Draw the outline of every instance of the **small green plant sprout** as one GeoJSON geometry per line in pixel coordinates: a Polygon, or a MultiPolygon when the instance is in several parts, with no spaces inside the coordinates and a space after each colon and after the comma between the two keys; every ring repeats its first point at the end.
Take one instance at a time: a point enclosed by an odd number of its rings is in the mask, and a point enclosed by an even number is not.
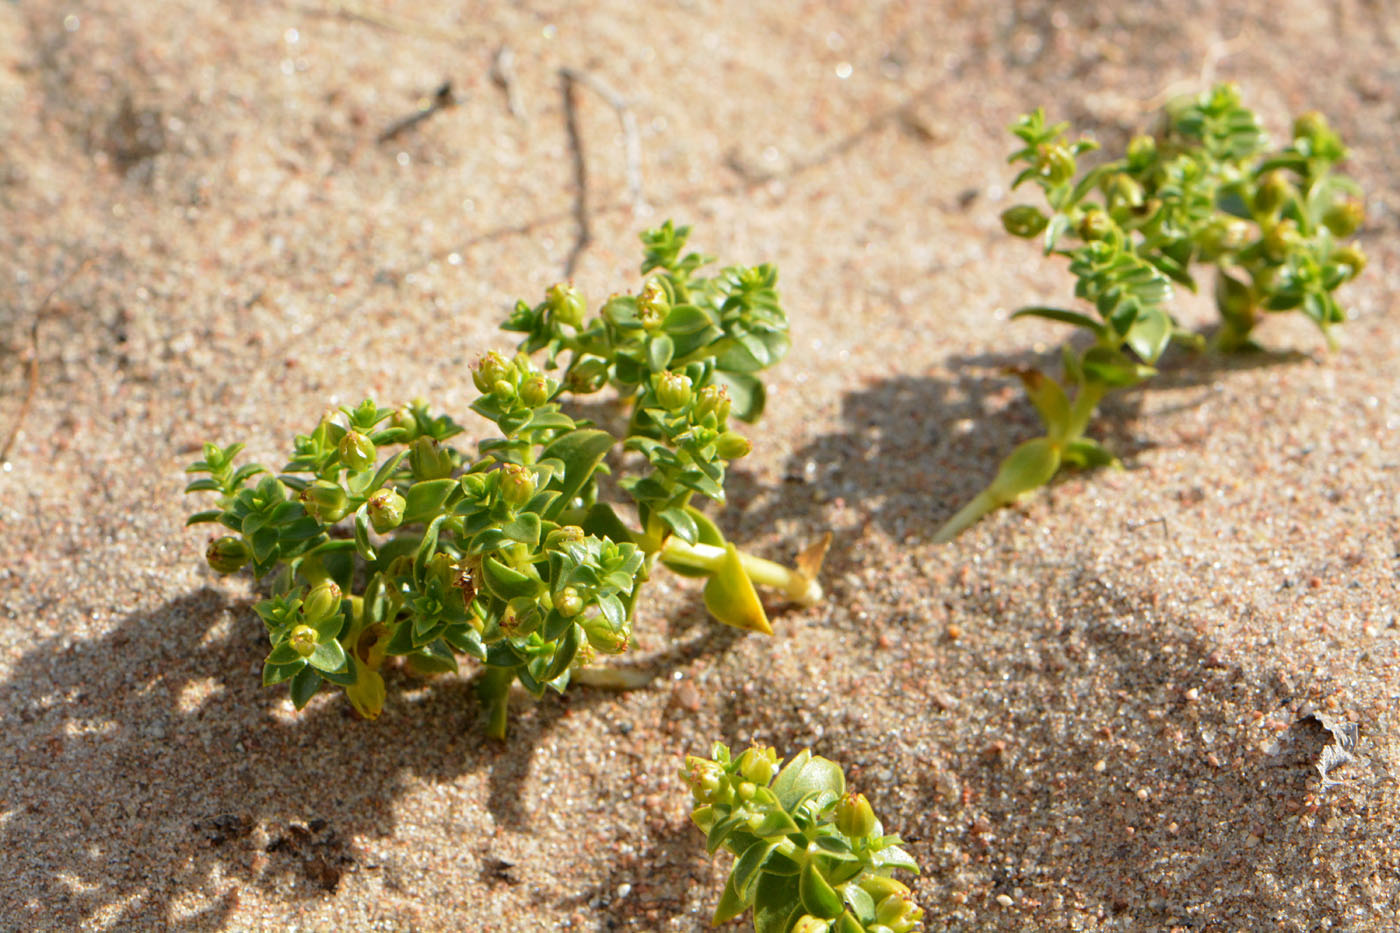
{"type": "Polygon", "coordinates": [[[1006,459],[991,484],[942,526],[935,539],[946,542],[996,508],[1012,503],[1050,481],[1062,466],[1091,467],[1116,464],[1115,458],[1084,431],[1105,394],[1152,377],[1158,359],[1173,340],[1200,348],[1202,337],[1182,330],[1170,312],[1174,285],[1196,291],[1195,267],[1210,267],[1220,321],[1213,348],[1227,352],[1253,348],[1253,331],[1265,313],[1299,310],[1318,325],[1332,348],[1331,327],[1346,320],[1333,292],[1363,271],[1366,257],[1349,238],[1365,219],[1361,194],[1355,182],[1333,170],[1348,152],[1321,114],[1309,113],[1295,119],[1291,144],[1271,153],[1255,114],[1241,104],[1238,89],[1227,84],[1167,107],[1161,134],[1133,138],[1123,156],[1081,171],[1078,158],[1098,147],[1089,139],[1067,140],[1067,124],[1047,124],[1042,110],[1023,116],[1010,128],[1023,144],[1009,159],[1024,166],[1012,187],[1031,181],[1043,191],[1050,213],[1027,203],[1014,206],[1001,215],[1006,230],[1016,236],[1042,239],[1046,253],[1067,257],[1077,296],[1094,312],[1043,306],[1022,307],[1012,317],[1038,316],[1080,328],[1091,338],[1085,348],[1063,347],[1063,379],[1058,381],[1033,369],[1016,370],[1047,429],[1045,435],[1022,443],[1006,459]]]}
{"type": "Polygon", "coordinates": [[[923,930],[922,912],[907,886],[890,876],[894,870],[919,871],[897,835],[886,835],[864,794],[848,793],[842,767],[805,749],[782,768],[773,748],[751,747],[734,759],[726,745],[716,742],[708,759],[688,755],[680,775],[693,796],[692,822],[706,834],[706,848],[712,855],[723,846],[736,857],[712,922],[720,925],[752,908],[756,933],[908,933],[923,930]]]}
{"type": "Polygon", "coordinates": [[[471,409],[497,427],[497,435],[480,441],[474,458],[449,444],[464,428],[420,402],[395,410],[369,402],[326,414],[311,433],[295,437],[293,456],[275,476],[260,465],[233,466],[241,446],[206,445],[187,490],[216,493],[218,507],[192,515],[189,523],[219,523],[231,532],[210,542],[206,558],[215,571],[228,574],[246,566],[269,583],[270,597],[255,605],[272,644],[263,671],[264,684],[288,683],[298,709],[328,682],[342,687],[359,713],[374,718],[385,703],[383,664],[394,656],[422,675],[454,671],[463,653],[486,665],[479,686],[493,736],[505,736],[509,687],[518,680],[532,694],[565,689],[572,674],[600,654],[618,654],[629,646],[637,594],[658,561],[678,572],[706,578],[704,604],[722,623],[772,633],[754,584],[772,588],[801,606],[822,598],[817,577],[827,538],[800,554],[795,570],[738,550],[691,501],[696,493],[722,503],[727,463],[749,452],[749,442],[732,428],[731,417],[756,418],[765,394],[755,372],[780,359],[787,346],[786,318],[777,301],[772,267],[730,268],[710,279],[696,276],[704,257],[680,254],[688,231],[667,226],[646,235],[648,278],[637,295],[615,296],[586,324],[583,298],[570,285],[555,286],[536,308],[521,304],[505,326],[529,333],[516,356],[488,353],[473,365],[471,377],[480,394],[471,409]],[[600,500],[600,478],[620,437],[562,410],[563,398],[613,385],[630,407],[618,485],[631,497],[631,509],[600,500]],[[572,354],[560,380],[533,364],[530,351],[572,354]]]}

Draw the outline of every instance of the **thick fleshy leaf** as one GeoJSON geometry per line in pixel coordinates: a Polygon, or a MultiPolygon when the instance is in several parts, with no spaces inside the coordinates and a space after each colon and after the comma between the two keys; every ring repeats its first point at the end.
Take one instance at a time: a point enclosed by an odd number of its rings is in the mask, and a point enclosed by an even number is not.
{"type": "Polygon", "coordinates": [[[801,914],[803,909],[798,889],[798,876],[775,875],[764,873],[756,886],[754,894],[754,917],[755,933],[787,933],[791,926],[801,914]]]}
{"type": "Polygon", "coordinates": [[[569,627],[562,638],[558,641],[554,655],[548,667],[540,678],[545,681],[551,681],[558,677],[565,672],[573,661],[586,638],[581,627],[575,624],[569,627]]]}
{"type": "Polygon", "coordinates": [[[1022,382],[1028,396],[1040,415],[1049,432],[1053,434],[1065,428],[1070,420],[1071,406],[1068,397],[1059,383],[1033,368],[1022,368],[1014,371],[1022,382]]]}
{"type": "Polygon", "coordinates": [[[1146,311],[1138,318],[1126,335],[1126,344],[1146,363],[1155,363],[1169,343],[1173,329],[1173,323],[1169,315],[1160,310],[1146,311]]]}
{"type": "Polygon", "coordinates": [[[1018,309],[1011,315],[1012,319],[1023,317],[1037,317],[1069,324],[1087,329],[1096,334],[1102,330],[1102,325],[1094,319],[1082,313],[1060,308],[1041,306],[1031,306],[1018,309]]]}
{"type": "Polygon", "coordinates": [[[366,506],[362,504],[356,511],[354,517],[354,538],[357,552],[365,560],[371,562],[376,561],[377,555],[369,539],[370,525],[366,506]]]}
{"type": "Polygon", "coordinates": [[[1125,387],[1134,385],[1155,374],[1156,370],[1151,366],[1133,361],[1120,351],[1101,346],[1089,349],[1084,355],[1082,361],[1083,371],[1088,379],[1113,387],[1125,387]]]}
{"type": "Polygon", "coordinates": [[[919,873],[919,867],[913,858],[902,848],[898,846],[890,846],[873,855],[872,861],[877,867],[908,870],[915,873],[919,873]]]}
{"type": "Polygon", "coordinates": [[[592,477],[602,459],[616,441],[608,432],[590,429],[579,429],[568,433],[553,441],[541,454],[541,459],[552,458],[564,463],[564,475],[557,479],[560,495],[544,518],[555,518],[583,488],[592,477]]]}
{"type": "Polygon", "coordinates": [[[988,492],[996,503],[1003,504],[1012,503],[1024,495],[1047,484],[1058,470],[1060,462],[1060,447],[1049,438],[1036,438],[1019,444],[1003,461],[996,476],[988,488],[988,492]]]}
{"type": "Polygon", "coordinates": [[[458,480],[450,478],[421,481],[413,484],[404,495],[405,503],[402,524],[409,524],[425,522],[437,515],[452,492],[458,485],[458,480]]]}
{"type": "Polygon", "coordinates": [[[746,422],[754,422],[761,416],[766,404],[766,389],[764,383],[758,378],[747,373],[733,372],[716,372],[715,381],[723,386],[729,394],[732,402],[732,416],[746,422]]]}
{"type": "Polygon", "coordinates": [[[736,889],[746,900],[752,899],[752,891],[761,874],[762,865],[776,845],[776,842],[759,841],[749,847],[738,856],[730,872],[736,889]]]}
{"type": "MultiPolygon", "coordinates": [[[[874,922],[876,905],[870,894],[855,884],[848,884],[842,888],[844,901],[861,924],[870,924],[874,922]]],[[[865,933],[862,928],[861,933],[865,933]]]]}
{"type": "Polygon", "coordinates": [[[749,907],[749,902],[739,895],[734,885],[732,872],[728,877],[720,900],[711,919],[712,924],[717,925],[724,923],[742,914],[749,907]]]}
{"type": "Polygon", "coordinates": [[[836,762],[811,754],[810,750],[803,750],[784,767],[774,781],[771,788],[786,810],[792,811],[808,794],[816,794],[819,799],[837,799],[844,795],[846,786],[843,771],[836,762]]]}
{"type": "Polygon", "coordinates": [[[1098,442],[1088,438],[1080,438],[1068,443],[1063,449],[1062,458],[1066,464],[1082,468],[1096,468],[1117,465],[1118,459],[1098,442]]]}
{"type": "Polygon", "coordinates": [[[732,543],[726,545],[726,552],[719,569],[714,572],[704,589],[703,596],[707,608],[719,621],[737,628],[772,635],[772,629],[752,583],[739,558],[737,550],[732,543]]]}
{"type": "Polygon", "coordinates": [[[283,664],[265,663],[262,676],[262,682],[264,686],[270,686],[290,679],[298,674],[306,665],[306,660],[298,657],[296,661],[283,664]]]}
{"type": "Polygon", "coordinates": [[[697,542],[699,534],[698,526],[688,511],[683,508],[673,507],[664,510],[656,514],[676,536],[691,546],[697,542]]]}
{"type": "Polygon", "coordinates": [[[659,373],[667,369],[674,355],[675,348],[671,338],[663,333],[652,338],[648,343],[647,348],[649,369],[654,373],[659,373]]]}
{"type": "Polygon", "coordinates": [[[722,846],[733,831],[745,824],[745,817],[738,814],[731,814],[730,816],[716,823],[707,834],[706,847],[708,853],[713,854],[722,846]]]}
{"type": "Polygon", "coordinates": [[[310,666],[322,671],[336,671],[345,667],[346,661],[346,655],[339,641],[332,639],[318,643],[315,650],[307,660],[310,666]]]}
{"type": "Polygon", "coordinates": [[[322,687],[324,681],[316,670],[308,666],[302,669],[292,680],[290,686],[290,694],[295,708],[299,710],[304,708],[309,701],[322,687]]]}
{"type": "Polygon", "coordinates": [[[834,919],[843,912],[843,902],[840,896],[832,887],[818,869],[815,860],[809,860],[801,873],[799,884],[799,893],[804,908],[809,914],[826,919],[834,919]]]}

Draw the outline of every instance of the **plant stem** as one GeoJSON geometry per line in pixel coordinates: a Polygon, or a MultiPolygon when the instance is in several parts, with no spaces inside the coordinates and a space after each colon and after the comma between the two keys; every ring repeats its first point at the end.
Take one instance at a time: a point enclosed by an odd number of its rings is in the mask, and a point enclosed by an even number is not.
{"type": "Polygon", "coordinates": [[[509,690],[515,678],[514,670],[509,668],[486,666],[477,686],[478,697],[486,705],[488,717],[487,734],[493,738],[504,740],[507,733],[508,700],[509,690]]]}
{"type": "MultiPolygon", "coordinates": [[[[736,549],[739,560],[752,582],[779,590],[795,603],[804,606],[814,605],[822,599],[822,591],[819,583],[796,570],[736,549]]],[[[725,548],[698,543],[691,546],[673,534],[667,538],[659,556],[665,561],[712,572],[718,572],[727,553],[725,548]]]]}

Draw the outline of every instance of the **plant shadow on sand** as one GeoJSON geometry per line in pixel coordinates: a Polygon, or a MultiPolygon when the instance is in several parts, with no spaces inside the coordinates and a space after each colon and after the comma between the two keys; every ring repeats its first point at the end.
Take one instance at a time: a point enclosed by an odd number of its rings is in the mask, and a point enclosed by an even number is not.
{"type": "MultiPolygon", "coordinates": [[[[782,488],[765,488],[738,464],[729,484],[733,506],[718,518],[736,540],[747,540],[777,525],[801,527],[795,549],[823,530],[821,519],[828,503],[839,500],[896,540],[929,541],[944,521],[993,478],[1002,459],[1020,442],[1042,433],[1041,422],[1011,370],[1035,368],[1059,378],[1058,355],[1025,351],[950,357],[944,366],[954,377],[901,375],[879,380],[842,397],[839,429],[819,435],[793,453],[785,465],[782,488]]],[[[1148,396],[1153,390],[1207,388],[1225,372],[1298,364],[1309,358],[1300,352],[1259,351],[1232,355],[1176,353],[1164,361],[1158,375],[1142,385],[1113,393],[1101,405],[1087,432],[1114,453],[1128,471],[1151,443],[1134,430],[1148,396]]],[[[853,566],[849,549],[856,534],[836,534],[828,560],[833,576],[853,566]]],[[[1064,471],[1052,481],[1051,486],[1078,471],[1064,471]]]]}
{"type": "MultiPolygon", "coordinates": [[[[282,688],[261,688],[258,677],[267,644],[248,601],[229,602],[216,590],[204,588],[151,611],[132,613],[103,638],[82,642],[38,641],[0,688],[9,748],[17,750],[0,803],[0,846],[7,855],[0,876],[0,913],[20,925],[1,929],[58,929],[100,919],[106,928],[222,929],[238,903],[237,887],[254,885],[291,900],[333,893],[346,871],[383,871],[386,886],[396,885],[392,865],[364,865],[351,844],[354,837],[386,838],[395,832],[392,803],[414,784],[443,782],[488,770],[487,808],[499,826],[529,828],[519,793],[537,746],[570,711],[613,700],[611,691],[579,686],[530,704],[513,704],[509,742],[486,739],[472,678],[448,676],[424,680],[386,670],[390,697],[378,722],[361,721],[341,697],[316,698],[304,712],[292,714],[282,688]],[[410,740],[425,728],[441,738],[430,743],[410,740]],[[132,863],[153,864],[153,870],[139,873],[132,863]],[[96,775],[122,775],[102,783],[96,775]]],[[[727,650],[733,639],[719,630],[652,655],[654,667],[727,650]]],[[[499,862],[484,839],[476,844],[484,874],[499,862]]]]}
{"type": "MultiPolygon", "coordinates": [[[[1319,925],[1350,926],[1370,908],[1365,849],[1377,841],[1367,813],[1394,783],[1363,740],[1358,760],[1332,773],[1341,782],[1322,792],[1316,763],[1332,736],[1295,706],[1327,694],[1327,684],[1301,683],[1280,670],[1247,671],[1223,661],[1186,620],[1143,614],[1142,597],[1072,570],[1035,597],[992,586],[959,595],[984,614],[999,643],[991,652],[950,650],[935,678],[916,674],[853,702],[831,705],[828,684],[805,689],[755,680],[729,702],[722,715],[726,742],[736,748],[760,734],[788,758],[804,746],[844,764],[849,786],[868,795],[888,831],[901,833],[924,873],[907,878],[926,910],[929,929],[1026,929],[1030,914],[1001,908],[1000,895],[1025,908],[1050,906],[1053,929],[1088,921],[1117,929],[1215,929],[1222,917],[1269,925],[1302,909],[1319,925]],[[1236,741],[1257,709],[1289,724],[1268,743],[1236,741]],[[936,698],[931,681],[961,684],[952,706],[936,698]],[[1068,620],[1058,632],[1046,631],[1045,614],[1068,620]],[[948,896],[955,890],[972,899],[959,904],[948,896]],[[1109,720],[1094,711],[1116,710],[1109,720]]],[[[645,846],[613,864],[605,881],[560,907],[589,906],[601,930],[646,932],[697,909],[676,899],[675,885],[649,883],[654,876],[684,877],[707,892],[698,902],[712,910],[733,857],[721,853],[710,867],[700,832],[683,820],[650,833],[645,846]]]]}

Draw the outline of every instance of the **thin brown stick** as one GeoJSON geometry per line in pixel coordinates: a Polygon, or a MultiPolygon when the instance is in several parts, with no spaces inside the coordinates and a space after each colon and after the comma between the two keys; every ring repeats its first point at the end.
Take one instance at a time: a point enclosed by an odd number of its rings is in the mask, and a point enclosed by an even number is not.
{"type": "Polygon", "coordinates": [[[592,240],[587,194],[587,168],[580,129],[578,124],[576,82],[573,73],[566,69],[561,71],[562,87],[564,102],[565,125],[573,158],[576,190],[574,206],[574,216],[577,228],[576,238],[565,263],[565,278],[572,277],[582,254],[592,240]]]}
{"type": "Polygon", "coordinates": [[[456,105],[456,99],[453,93],[451,82],[444,80],[431,97],[422,99],[413,113],[396,121],[384,130],[377,138],[377,142],[381,144],[390,141],[428,119],[438,112],[456,105]]]}
{"type": "Polygon", "coordinates": [[[34,311],[29,335],[31,356],[29,361],[26,390],[14,423],[0,452],[0,463],[7,461],[10,452],[19,435],[37,393],[39,366],[39,328],[47,309],[60,290],[68,286],[92,261],[91,257],[84,260],[70,273],[50,290],[34,311]]]}
{"type": "Polygon", "coordinates": [[[566,68],[561,71],[566,80],[584,85],[602,98],[614,111],[618,117],[623,134],[626,180],[629,197],[636,211],[640,211],[644,206],[642,183],[640,136],[634,115],[624,98],[602,79],[590,73],[566,68]]]}

